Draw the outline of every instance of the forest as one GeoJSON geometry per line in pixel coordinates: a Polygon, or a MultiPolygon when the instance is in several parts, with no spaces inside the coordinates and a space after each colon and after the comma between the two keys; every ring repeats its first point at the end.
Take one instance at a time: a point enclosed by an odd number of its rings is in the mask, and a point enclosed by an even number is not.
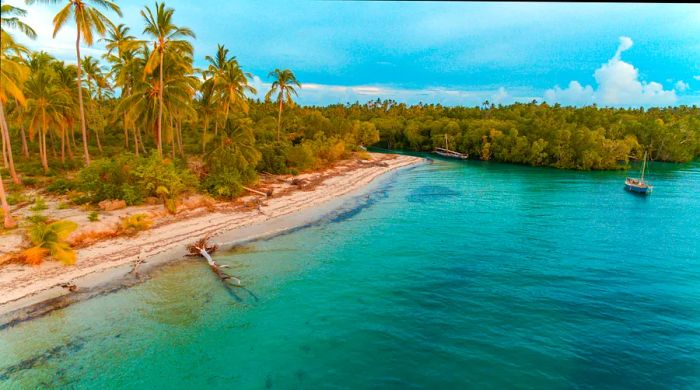
{"type": "Polygon", "coordinates": [[[166,205],[186,191],[199,191],[217,198],[233,198],[243,193],[243,186],[256,182],[259,173],[292,174],[322,168],[354,154],[363,159],[364,148],[372,145],[390,150],[424,152],[445,146],[467,154],[473,159],[581,170],[620,169],[647,151],[655,161],[688,162],[700,156],[700,107],[637,108],[567,107],[536,102],[497,106],[488,102],[476,107],[449,107],[431,104],[408,105],[390,100],[337,104],[321,107],[295,104],[304,87],[290,69],[273,69],[267,76],[269,91],[256,91],[251,84],[252,77],[224,45],[205,56],[205,67],[199,68],[194,65],[195,31],[177,24],[176,11],[161,2],[141,9],[143,25],[130,27],[113,22],[122,12],[114,2],[103,0],[60,1],[65,5],[54,17],[55,32],[69,25],[77,28],[75,63],[66,63],[45,52],[31,51],[17,42],[15,35],[36,36],[24,9],[3,4],[1,18],[0,126],[2,131],[2,161],[0,187],[6,226],[12,226],[8,205],[17,202],[25,188],[36,188],[67,196],[77,205],[115,198],[137,205],[149,197],[162,198],[166,205]],[[101,42],[107,49],[101,58],[81,55],[80,49],[101,42]],[[264,92],[265,99],[254,98],[264,92]]]}

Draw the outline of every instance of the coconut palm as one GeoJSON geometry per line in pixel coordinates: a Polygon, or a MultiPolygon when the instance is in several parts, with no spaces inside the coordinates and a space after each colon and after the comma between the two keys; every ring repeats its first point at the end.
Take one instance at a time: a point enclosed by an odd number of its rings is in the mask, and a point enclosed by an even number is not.
{"type": "Polygon", "coordinates": [[[44,172],[49,172],[46,139],[50,125],[54,128],[60,128],[65,121],[64,117],[70,109],[71,97],[62,86],[54,70],[47,63],[41,64],[48,59],[41,53],[37,53],[30,62],[30,67],[37,69],[25,83],[25,95],[27,99],[30,140],[39,131],[39,146],[40,158],[44,172]]]}
{"type": "MultiPolygon", "coordinates": [[[[90,163],[90,159],[87,142],[87,133],[85,116],[82,93],[82,81],[80,45],[81,41],[91,47],[93,43],[95,34],[102,36],[106,33],[107,28],[114,24],[95,7],[98,7],[107,10],[112,10],[120,16],[122,16],[120,8],[114,2],[107,0],[68,0],[66,5],[56,14],[53,20],[54,26],[53,36],[55,37],[59,30],[66,26],[69,19],[75,20],[77,35],[76,41],[77,77],[78,100],[85,161],[88,166],[90,163]]],[[[26,0],[26,3],[31,5],[37,2],[52,4],[58,3],[60,0],[26,0]]]]}
{"type": "MultiPolygon", "coordinates": [[[[143,69],[138,69],[136,56],[139,45],[143,42],[136,40],[135,37],[129,34],[130,29],[122,23],[111,30],[108,37],[104,39],[106,49],[108,50],[104,57],[112,66],[110,72],[111,77],[114,81],[115,86],[121,88],[121,93],[120,100],[130,95],[134,82],[137,78],[139,73],[143,74],[143,69]]],[[[127,116],[123,113],[122,120],[124,133],[125,147],[129,148],[129,128],[132,127],[134,132],[133,136],[135,153],[138,157],[139,153],[139,144],[136,126],[129,122],[127,116]]]]}
{"type": "Polygon", "coordinates": [[[223,71],[215,84],[215,88],[219,91],[220,100],[224,108],[224,121],[228,120],[229,110],[232,105],[240,108],[243,112],[248,113],[249,106],[248,103],[247,91],[254,94],[257,93],[256,89],[248,84],[248,79],[253,77],[250,73],[243,72],[236,59],[231,59],[225,65],[223,71]]]}
{"type": "Polygon", "coordinates": [[[17,184],[21,182],[15,170],[8,125],[5,114],[5,106],[10,98],[14,99],[18,104],[25,105],[25,98],[21,88],[28,75],[28,70],[18,55],[25,49],[15,43],[9,34],[3,31],[0,41],[0,76],[0,136],[2,136],[3,154],[7,157],[8,166],[13,182],[17,184]]]}
{"type": "Polygon", "coordinates": [[[12,29],[17,30],[32,39],[36,39],[36,32],[28,25],[21,20],[20,17],[25,17],[27,14],[26,10],[6,4],[2,4],[0,7],[0,28],[4,31],[7,29],[12,29]]]}
{"type": "Polygon", "coordinates": [[[276,69],[267,76],[275,78],[270,89],[265,96],[265,101],[270,102],[272,97],[276,94],[277,95],[276,99],[279,109],[278,115],[277,142],[280,138],[281,122],[281,117],[283,109],[283,104],[287,104],[288,106],[293,108],[294,106],[293,96],[297,96],[297,92],[294,86],[301,88],[301,84],[297,80],[291,70],[287,69],[282,70],[276,69]]]}
{"type": "Polygon", "coordinates": [[[24,97],[22,96],[21,85],[27,74],[26,69],[21,62],[19,56],[22,52],[27,52],[25,48],[15,42],[7,29],[17,30],[32,39],[36,38],[36,32],[19,18],[27,15],[25,10],[3,3],[0,7],[0,61],[3,65],[0,69],[0,134],[3,146],[3,154],[6,158],[11,177],[14,183],[19,184],[21,181],[15,170],[11,143],[7,121],[4,110],[4,106],[10,97],[14,99],[20,104],[24,105],[24,97]]]}
{"type": "Polygon", "coordinates": [[[193,31],[188,28],[175,26],[172,21],[174,9],[170,8],[165,8],[165,4],[156,2],[155,5],[155,14],[148,6],[140,12],[146,23],[143,33],[153,37],[154,50],[149,57],[144,70],[148,74],[153,73],[157,67],[159,73],[158,96],[157,137],[156,141],[158,150],[158,154],[162,157],[162,135],[164,100],[164,61],[166,52],[170,50],[174,50],[181,53],[190,54],[193,52],[192,44],[185,40],[186,37],[195,37],[193,31]]]}
{"type": "Polygon", "coordinates": [[[28,231],[28,237],[34,246],[22,252],[27,263],[35,265],[40,263],[46,255],[50,255],[55,259],[67,265],[74,264],[77,258],[76,254],[66,241],[68,237],[77,227],[77,223],[67,220],[63,220],[50,223],[39,222],[30,227],[28,231]]]}

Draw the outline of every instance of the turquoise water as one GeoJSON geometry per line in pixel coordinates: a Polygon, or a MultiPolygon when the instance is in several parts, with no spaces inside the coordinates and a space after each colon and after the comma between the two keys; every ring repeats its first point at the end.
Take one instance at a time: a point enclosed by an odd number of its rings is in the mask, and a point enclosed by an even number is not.
{"type": "Polygon", "coordinates": [[[700,164],[652,164],[650,178],[656,186],[654,194],[645,199],[622,190],[625,172],[573,172],[488,163],[439,161],[396,173],[367,195],[348,204],[346,209],[302,230],[250,245],[246,251],[216,256],[247,284],[248,290],[226,291],[201,260],[188,260],[159,269],[149,282],[77,304],[38,319],[0,330],[0,388],[64,387],[109,389],[126,388],[543,388],[547,389],[600,388],[641,389],[653,388],[700,389],[700,164]]]}

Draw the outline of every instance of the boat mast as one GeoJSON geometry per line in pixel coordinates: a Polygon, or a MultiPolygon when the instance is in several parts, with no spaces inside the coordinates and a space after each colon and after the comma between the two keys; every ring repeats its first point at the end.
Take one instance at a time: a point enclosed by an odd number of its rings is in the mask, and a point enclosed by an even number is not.
{"type": "Polygon", "coordinates": [[[644,177],[646,165],[647,159],[647,153],[645,150],[644,156],[643,167],[641,175],[641,182],[644,182],[644,177]]]}

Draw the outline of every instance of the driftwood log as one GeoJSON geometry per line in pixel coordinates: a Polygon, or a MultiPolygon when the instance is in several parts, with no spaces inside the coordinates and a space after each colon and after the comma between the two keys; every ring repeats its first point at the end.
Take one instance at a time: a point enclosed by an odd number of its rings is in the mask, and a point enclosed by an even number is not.
{"type": "Polygon", "coordinates": [[[194,243],[186,246],[190,256],[199,256],[204,257],[212,270],[224,283],[229,280],[233,281],[235,286],[240,287],[242,284],[239,278],[226,273],[223,269],[229,267],[226,265],[220,265],[209,255],[217,250],[218,246],[213,244],[209,244],[208,237],[203,237],[203,238],[194,243]]]}

